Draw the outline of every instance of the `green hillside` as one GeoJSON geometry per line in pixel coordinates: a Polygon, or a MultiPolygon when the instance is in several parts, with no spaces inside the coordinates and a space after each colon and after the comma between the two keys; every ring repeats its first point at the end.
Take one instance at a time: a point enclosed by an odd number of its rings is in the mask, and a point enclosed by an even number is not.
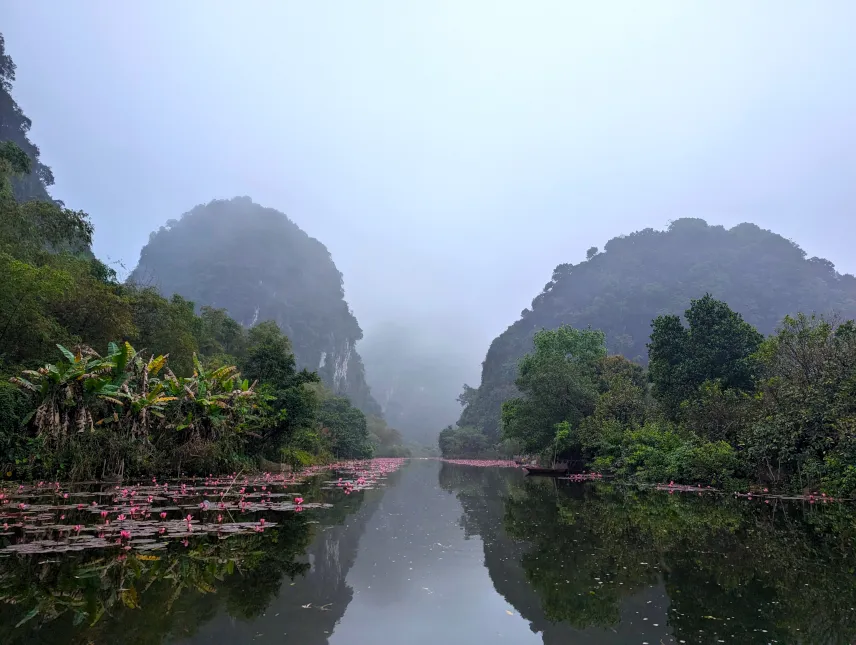
{"type": "Polygon", "coordinates": [[[517,394],[514,384],[519,358],[531,351],[534,332],[566,325],[603,330],[609,352],[619,354],[645,364],[652,320],[662,314],[683,314],[692,299],[707,293],[726,303],[763,334],[771,333],[786,315],[798,312],[837,313],[848,319],[856,316],[856,277],[838,274],[830,261],[809,257],[796,243],[747,222],[730,229],[709,225],[702,219],[687,218],[674,221],[665,231],[646,229],[608,241],[602,251],[592,247],[583,263],[558,265],[548,283],[516,322],[492,342],[483,365],[481,384],[477,389],[465,386],[463,398],[466,404],[458,425],[481,427],[490,438],[498,439],[501,403],[517,394]]]}

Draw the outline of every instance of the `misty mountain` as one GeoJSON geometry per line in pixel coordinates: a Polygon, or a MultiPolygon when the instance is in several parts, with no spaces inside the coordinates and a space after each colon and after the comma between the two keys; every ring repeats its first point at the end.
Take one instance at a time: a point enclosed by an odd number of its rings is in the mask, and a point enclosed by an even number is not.
{"type": "Polygon", "coordinates": [[[12,85],[15,79],[16,65],[6,52],[4,36],[0,33],[0,141],[12,141],[29,157],[32,169],[29,175],[12,177],[12,184],[14,195],[19,202],[33,199],[52,200],[46,189],[55,182],[50,168],[39,161],[40,152],[38,147],[31,142],[28,135],[32,123],[11,95],[12,85]]]}
{"type": "Polygon", "coordinates": [[[652,319],[663,314],[683,314],[692,300],[707,293],[725,302],[765,335],[772,332],[786,315],[799,312],[836,313],[847,319],[856,316],[856,276],[839,274],[830,261],[807,255],[795,242],[746,222],[730,229],[709,225],[702,219],[686,218],[674,221],[665,231],[646,229],[608,241],[602,252],[591,247],[584,262],[558,265],[543,290],[515,323],[492,342],[483,365],[481,384],[477,389],[465,386],[462,398],[466,404],[458,425],[481,427],[491,438],[498,438],[501,402],[516,395],[514,384],[519,358],[532,350],[532,339],[536,331],[565,324],[578,328],[591,327],[605,332],[608,351],[645,363],[652,319]]]}
{"type": "Polygon", "coordinates": [[[380,414],[380,407],[369,392],[361,359],[355,347],[363,332],[344,298],[343,281],[326,247],[303,231],[283,213],[254,203],[248,196],[216,201],[197,207],[153,233],[141,252],[139,263],[129,277],[129,282],[156,287],[166,296],[178,294],[199,306],[206,305],[226,309],[232,317],[248,328],[263,320],[274,320],[292,342],[298,366],[317,371],[322,380],[338,394],[346,395],[356,407],[368,414],[380,414]]]}
{"type": "Polygon", "coordinates": [[[460,413],[460,406],[456,401],[466,359],[454,353],[444,339],[429,343],[417,335],[412,327],[388,322],[371,330],[359,345],[371,391],[380,404],[387,423],[399,430],[406,439],[423,444],[435,445],[439,429],[455,421],[460,413]]]}

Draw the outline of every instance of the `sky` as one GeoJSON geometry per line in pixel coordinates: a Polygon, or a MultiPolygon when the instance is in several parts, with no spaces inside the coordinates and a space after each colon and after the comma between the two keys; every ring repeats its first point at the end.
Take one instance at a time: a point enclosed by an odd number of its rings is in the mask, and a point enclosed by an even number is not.
{"type": "Polygon", "coordinates": [[[33,123],[30,136],[57,179],[51,194],[93,217],[96,255],[132,270],[151,231],[201,203],[242,194],[282,211],[327,246],[344,278],[347,299],[366,333],[389,321],[408,323],[419,341],[449,344],[463,355],[465,380],[476,383],[487,346],[539,293],[558,263],[583,261],[586,249],[621,234],[690,216],[729,226],[748,220],[797,241],[808,254],[829,258],[843,272],[856,273],[852,244],[856,230],[856,38],[856,2],[775,0],[577,2],[570,0],[432,0],[332,2],[190,0],[141,2],[33,0],[1,3],[0,26],[18,70],[12,94],[33,123]]]}

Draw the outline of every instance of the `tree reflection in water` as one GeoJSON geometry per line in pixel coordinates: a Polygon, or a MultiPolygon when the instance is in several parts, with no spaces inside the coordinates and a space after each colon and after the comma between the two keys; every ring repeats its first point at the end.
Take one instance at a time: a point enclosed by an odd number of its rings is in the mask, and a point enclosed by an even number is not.
{"type": "MultiPolygon", "coordinates": [[[[856,635],[856,551],[856,512],[846,505],[816,505],[737,499],[716,495],[679,494],[623,488],[607,483],[574,483],[541,478],[523,478],[518,472],[443,465],[440,475],[441,486],[456,493],[464,508],[463,526],[470,534],[479,534],[485,540],[485,561],[496,589],[544,636],[544,643],[559,642],[572,628],[607,633],[633,619],[628,607],[645,607],[653,591],[663,589],[668,605],[662,626],[663,642],[816,643],[850,643],[856,635]]],[[[596,637],[593,642],[620,642],[596,637]]]]}
{"type": "Polygon", "coordinates": [[[303,489],[314,499],[334,502],[332,507],[309,512],[280,514],[274,527],[252,534],[235,535],[225,538],[202,534],[185,542],[173,541],[164,549],[147,553],[114,549],[28,555],[4,554],[0,559],[0,644],[13,645],[37,643],[107,643],[154,644],[189,637],[220,613],[243,621],[260,617],[286,581],[305,575],[311,566],[302,557],[322,527],[341,524],[349,516],[357,512],[363,501],[363,493],[344,495],[341,490],[322,489],[323,478],[315,478],[303,489]]]}

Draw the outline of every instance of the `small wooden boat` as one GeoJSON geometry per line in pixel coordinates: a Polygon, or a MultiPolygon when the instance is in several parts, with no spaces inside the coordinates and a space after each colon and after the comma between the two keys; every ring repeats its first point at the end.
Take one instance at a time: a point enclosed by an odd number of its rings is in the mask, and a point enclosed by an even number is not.
{"type": "Polygon", "coordinates": [[[560,476],[568,474],[568,465],[558,465],[553,467],[524,466],[524,469],[528,475],[539,476],[560,476]]]}

